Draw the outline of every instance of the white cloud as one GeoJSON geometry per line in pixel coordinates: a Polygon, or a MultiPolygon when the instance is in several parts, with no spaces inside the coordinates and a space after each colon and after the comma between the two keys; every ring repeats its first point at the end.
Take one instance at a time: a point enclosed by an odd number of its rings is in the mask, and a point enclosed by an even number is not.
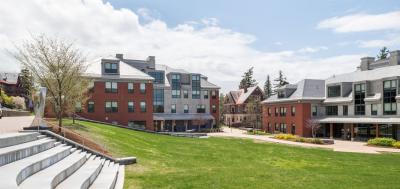
{"type": "MultiPolygon", "coordinates": [[[[12,43],[19,43],[24,39],[29,38],[29,33],[38,34],[44,33],[49,35],[61,37],[73,41],[92,58],[102,55],[110,55],[123,52],[125,57],[139,59],[144,59],[150,55],[156,56],[157,63],[166,64],[173,67],[182,68],[192,72],[202,73],[208,76],[210,81],[222,87],[224,92],[237,88],[239,81],[244,70],[253,66],[256,79],[262,84],[269,73],[273,79],[279,70],[283,70],[290,82],[295,82],[304,78],[325,78],[334,73],[348,72],[355,69],[359,62],[359,58],[364,55],[348,55],[316,59],[310,58],[311,53],[326,49],[326,47],[307,47],[302,50],[289,50],[277,52],[265,52],[254,49],[251,45],[257,37],[233,31],[219,26],[217,20],[213,18],[186,22],[170,28],[162,19],[152,17],[146,9],[141,9],[140,15],[147,16],[147,22],[139,23],[139,14],[127,9],[115,9],[110,3],[104,3],[100,0],[73,0],[65,1],[43,0],[9,0],[1,3],[0,10],[0,49],[12,48],[12,43]]],[[[0,71],[18,71],[19,65],[12,59],[7,56],[4,52],[0,52],[0,71]]]]}
{"type": "Polygon", "coordinates": [[[359,46],[365,48],[380,48],[384,46],[389,47],[395,47],[400,45],[400,36],[399,34],[394,36],[392,35],[386,36],[386,38],[385,39],[369,40],[365,41],[361,41],[359,42],[359,46]]]}
{"type": "Polygon", "coordinates": [[[327,19],[322,21],[318,24],[317,28],[322,29],[331,29],[337,32],[343,33],[350,32],[362,32],[369,31],[392,30],[400,30],[400,11],[391,12],[379,14],[370,14],[360,13],[348,15],[340,17],[335,17],[327,19]]]}

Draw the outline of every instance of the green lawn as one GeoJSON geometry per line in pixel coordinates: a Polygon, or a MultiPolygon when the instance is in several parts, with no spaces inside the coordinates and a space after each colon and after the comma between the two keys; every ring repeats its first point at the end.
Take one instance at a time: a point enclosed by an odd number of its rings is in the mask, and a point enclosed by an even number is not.
{"type": "Polygon", "coordinates": [[[139,159],[137,164],[126,166],[125,188],[242,188],[364,188],[400,188],[400,155],[394,154],[374,155],[336,152],[320,149],[309,149],[261,142],[243,139],[213,138],[206,139],[173,137],[140,132],[87,122],[78,122],[81,126],[77,131],[89,136],[98,142],[106,145],[116,157],[135,156],[139,159]]]}

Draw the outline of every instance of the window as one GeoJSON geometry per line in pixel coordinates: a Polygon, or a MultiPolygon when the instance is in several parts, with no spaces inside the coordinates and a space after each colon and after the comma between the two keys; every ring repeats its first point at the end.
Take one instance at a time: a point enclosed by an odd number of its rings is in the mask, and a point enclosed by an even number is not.
{"type": "Polygon", "coordinates": [[[330,116],[334,115],[338,115],[338,106],[326,106],[326,115],[330,115],[330,116]]]}
{"type": "Polygon", "coordinates": [[[208,92],[209,91],[205,90],[203,91],[204,99],[208,99],[208,92]]]}
{"type": "Polygon", "coordinates": [[[354,99],[355,107],[355,115],[365,115],[365,100],[364,102],[365,96],[365,84],[355,84],[354,89],[355,87],[355,101],[354,99]]]}
{"type": "Polygon", "coordinates": [[[197,113],[205,113],[205,105],[197,105],[197,113]]]}
{"type": "Polygon", "coordinates": [[[106,82],[105,85],[105,92],[108,93],[117,93],[118,91],[118,83],[116,82],[106,82]]]}
{"type": "Polygon", "coordinates": [[[144,130],[146,126],[146,121],[128,121],[128,126],[129,128],[140,129],[144,130]]]}
{"type": "Polygon", "coordinates": [[[93,113],[95,110],[94,102],[93,101],[89,101],[88,103],[88,107],[87,110],[89,113],[93,113]]]}
{"type": "Polygon", "coordinates": [[[217,95],[215,90],[214,89],[211,93],[212,99],[216,99],[217,97],[217,95]]]}
{"type": "Polygon", "coordinates": [[[176,113],[176,104],[172,104],[171,107],[171,113],[176,113]]]}
{"type": "Polygon", "coordinates": [[[172,91],[172,98],[180,98],[181,96],[181,75],[179,74],[172,74],[171,78],[172,82],[172,87],[171,85],[172,91]]]}
{"type": "Polygon", "coordinates": [[[140,91],[143,95],[146,91],[146,84],[144,83],[140,83],[140,91]]]}
{"type": "Polygon", "coordinates": [[[217,109],[215,105],[212,105],[212,113],[217,113],[217,109]]]}
{"type": "Polygon", "coordinates": [[[104,66],[104,72],[107,73],[118,73],[118,67],[117,63],[105,63],[104,66]]]}
{"type": "Polygon", "coordinates": [[[280,107],[280,116],[284,117],[285,115],[286,117],[287,108],[285,107],[280,107]]]}
{"type": "Polygon", "coordinates": [[[147,111],[146,108],[146,102],[140,102],[140,106],[141,112],[146,112],[147,111]]]}
{"type": "Polygon", "coordinates": [[[278,91],[278,98],[284,98],[285,96],[284,92],[282,91],[278,91]]]}
{"type": "Polygon", "coordinates": [[[348,106],[347,105],[343,105],[343,116],[347,116],[348,114],[348,106]]]}
{"type": "Polygon", "coordinates": [[[192,75],[192,99],[200,99],[200,91],[201,87],[200,82],[200,75],[192,75]]]}
{"type": "Polygon", "coordinates": [[[286,133],[287,131],[286,124],[285,123],[281,123],[280,126],[280,127],[279,131],[283,133],[286,133]]]}
{"type": "Polygon", "coordinates": [[[278,131],[279,131],[279,124],[277,123],[275,123],[275,129],[273,130],[278,131]]]}
{"type": "Polygon", "coordinates": [[[89,92],[94,92],[94,84],[95,86],[94,81],[90,81],[88,85],[88,88],[89,92]]]}
{"type": "Polygon", "coordinates": [[[269,108],[267,109],[268,113],[268,116],[271,116],[272,112],[271,113],[271,108],[269,108]]]}
{"type": "Polygon", "coordinates": [[[134,84],[132,83],[128,83],[128,93],[133,93],[134,91],[134,84]]]}
{"type": "Polygon", "coordinates": [[[153,109],[154,113],[164,113],[164,89],[154,89],[153,92],[153,109]]]}
{"type": "Polygon", "coordinates": [[[329,86],[328,89],[328,97],[337,97],[341,96],[341,86],[339,85],[337,86],[329,86]]]}
{"type": "Polygon", "coordinates": [[[295,106],[292,106],[291,109],[291,115],[294,116],[295,116],[296,112],[296,110],[295,106]]]}
{"type": "Polygon", "coordinates": [[[164,73],[162,72],[148,72],[149,75],[155,79],[154,82],[156,84],[164,84],[164,73]]]}
{"type": "Polygon", "coordinates": [[[318,115],[317,112],[317,106],[312,106],[312,116],[317,116],[318,115]]]}
{"type": "Polygon", "coordinates": [[[75,105],[75,112],[78,113],[82,112],[82,106],[81,102],[77,102],[75,105]]]}
{"type": "Polygon", "coordinates": [[[275,108],[275,116],[277,117],[279,113],[279,110],[276,106],[275,108]]]}
{"type": "Polygon", "coordinates": [[[292,123],[291,130],[291,134],[294,135],[295,135],[296,131],[295,133],[295,128],[296,128],[294,123],[292,123]]]}
{"type": "Polygon", "coordinates": [[[389,81],[384,81],[383,98],[383,113],[386,115],[395,115],[397,111],[396,96],[397,93],[396,92],[397,81],[395,80],[387,80],[389,81]]]}
{"type": "Polygon", "coordinates": [[[377,109],[377,104],[371,104],[371,115],[377,115],[378,107],[377,109]]]}
{"type": "Polygon", "coordinates": [[[113,113],[118,112],[118,105],[117,101],[106,101],[105,106],[105,111],[108,113],[113,113]]]}
{"type": "Polygon", "coordinates": [[[133,101],[129,101],[128,104],[128,112],[134,112],[134,102],[133,101]]]}
{"type": "Polygon", "coordinates": [[[189,113],[189,108],[188,104],[185,104],[184,107],[184,113],[189,113]]]}
{"type": "Polygon", "coordinates": [[[185,99],[189,98],[188,97],[188,90],[183,90],[183,94],[185,99]]]}

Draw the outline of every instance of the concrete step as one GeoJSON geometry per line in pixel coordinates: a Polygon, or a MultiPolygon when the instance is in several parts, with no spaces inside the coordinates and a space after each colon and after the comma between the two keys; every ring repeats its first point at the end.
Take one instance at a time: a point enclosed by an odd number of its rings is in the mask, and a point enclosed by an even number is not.
{"type": "Polygon", "coordinates": [[[45,135],[41,135],[37,136],[37,139],[42,139],[48,137],[45,135]]]}
{"type": "Polygon", "coordinates": [[[125,170],[125,166],[123,165],[119,165],[117,178],[116,183],[114,189],[123,189],[124,184],[125,170]]]}
{"type": "Polygon", "coordinates": [[[27,178],[35,173],[40,171],[54,164],[61,160],[70,154],[71,150],[71,146],[61,145],[34,155],[6,165],[1,167],[0,168],[0,177],[2,181],[0,187],[1,189],[12,188],[17,188],[19,184],[27,178]]]}
{"type": "Polygon", "coordinates": [[[2,148],[6,147],[20,144],[32,141],[37,140],[37,138],[40,134],[35,132],[33,133],[14,133],[2,134],[0,137],[0,148],[2,148]]]}
{"type": "Polygon", "coordinates": [[[86,162],[85,164],[80,167],[77,171],[65,180],[59,184],[56,188],[59,189],[87,189],[93,182],[94,181],[101,170],[102,166],[104,162],[104,159],[100,159],[99,157],[95,157],[91,156],[86,162]]]}
{"type": "Polygon", "coordinates": [[[70,149],[74,152],[60,161],[49,167],[29,177],[24,181],[20,184],[19,188],[24,189],[30,189],[34,188],[49,189],[55,188],[58,184],[74,173],[77,170],[86,162],[87,158],[87,153],[80,150],[76,150],[76,148],[70,149]]]}
{"type": "Polygon", "coordinates": [[[7,164],[36,154],[54,147],[55,139],[45,138],[43,139],[37,140],[20,144],[3,148],[0,148],[0,166],[6,165],[7,164]]]}
{"type": "Polygon", "coordinates": [[[116,182],[119,168],[119,164],[115,164],[114,162],[110,162],[108,159],[103,166],[103,167],[100,173],[96,179],[90,187],[90,189],[114,189],[116,182]]]}

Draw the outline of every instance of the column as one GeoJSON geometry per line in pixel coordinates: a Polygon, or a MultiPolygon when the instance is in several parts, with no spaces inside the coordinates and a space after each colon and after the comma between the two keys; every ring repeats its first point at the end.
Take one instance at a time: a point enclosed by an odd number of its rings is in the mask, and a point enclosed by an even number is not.
{"type": "Polygon", "coordinates": [[[161,120],[161,131],[164,131],[164,120],[161,120]]]}
{"type": "Polygon", "coordinates": [[[189,130],[188,129],[188,120],[185,120],[185,131],[189,130]]]}
{"type": "Polygon", "coordinates": [[[176,124],[174,119],[172,122],[172,132],[175,132],[175,128],[176,124]]]}
{"type": "Polygon", "coordinates": [[[351,132],[351,141],[354,141],[354,125],[352,122],[350,130],[351,132]]]}
{"type": "Polygon", "coordinates": [[[330,139],[333,139],[333,123],[330,123],[330,139]]]}
{"type": "Polygon", "coordinates": [[[377,123],[375,126],[375,131],[376,129],[375,133],[376,131],[376,138],[380,137],[379,136],[379,127],[377,123]]]}

